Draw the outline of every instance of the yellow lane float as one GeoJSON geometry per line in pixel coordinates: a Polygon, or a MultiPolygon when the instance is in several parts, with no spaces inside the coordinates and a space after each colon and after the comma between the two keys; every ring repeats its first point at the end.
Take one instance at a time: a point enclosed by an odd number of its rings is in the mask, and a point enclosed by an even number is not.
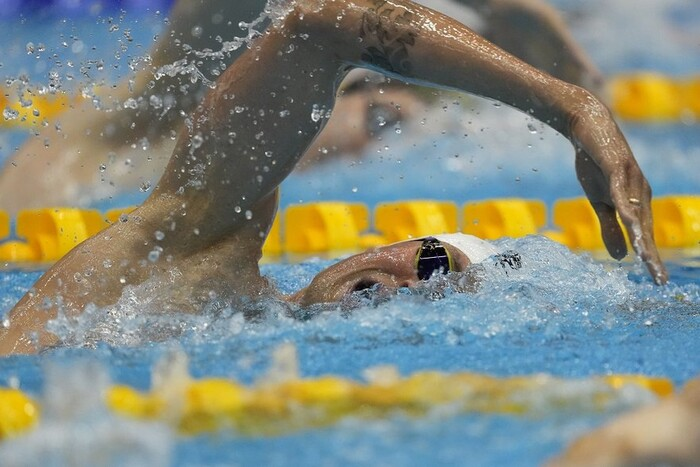
{"type": "Polygon", "coordinates": [[[64,92],[50,92],[43,88],[24,88],[20,90],[16,85],[8,88],[4,88],[0,94],[0,107],[3,113],[3,117],[0,121],[0,126],[36,128],[56,117],[79,101],[81,97],[74,97],[64,92]]]}
{"type": "MultiPolygon", "coordinates": [[[[456,203],[431,200],[407,200],[380,204],[374,209],[373,222],[370,222],[369,207],[359,203],[325,202],[291,205],[277,216],[263,250],[268,259],[285,253],[315,254],[325,252],[353,251],[422,236],[460,230],[456,203]]],[[[563,199],[555,201],[550,222],[554,228],[548,228],[547,209],[543,201],[523,199],[504,198],[465,203],[462,210],[461,231],[487,239],[542,234],[573,249],[604,250],[597,216],[586,198],[563,199]]],[[[0,243],[0,262],[50,262],[58,259],[79,243],[130,212],[133,208],[113,209],[103,215],[96,211],[67,208],[49,208],[19,212],[16,221],[16,240],[6,240],[0,243]]],[[[700,246],[700,195],[673,195],[654,198],[652,202],[655,238],[660,248],[691,248],[700,246]]],[[[0,210],[0,241],[12,234],[8,216],[0,210]]]]}
{"type": "MultiPolygon", "coordinates": [[[[399,377],[394,367],[384,367],[375,372],[375,380],[365,383],[335,376],[267,382],[246,386],[234,381],[215,378],[188,381],[160,391],[142,392],[125,385],[112,386],[107,392],[105,403],[111,411],[122,416],[147,420],[159,420],[171,425],[185,436],[227,430],[253,436],[282,434],[298,430],[331,425],[344,418],[379,419],[397,415],[421,417],[441,408],[449,408],[449,414],[472,413],[502,414],[515,416],[566,411],[603,411],[624,397],[621,392],[626,388],[648,392],[658,397],[665,397],[673,393],[673,385],[668,379],[634,375],[619,375],[596,377],[579,380],[568,380],[542,375],[501,378],[475,373],[445,373],[434,371],[417,372],[405,378],[399,377]]],[[[19,434],[32,428],[38,422],[40,410],[38,404],[22,392],[12,389],[0,389],[0,439],[19,434]]]]}

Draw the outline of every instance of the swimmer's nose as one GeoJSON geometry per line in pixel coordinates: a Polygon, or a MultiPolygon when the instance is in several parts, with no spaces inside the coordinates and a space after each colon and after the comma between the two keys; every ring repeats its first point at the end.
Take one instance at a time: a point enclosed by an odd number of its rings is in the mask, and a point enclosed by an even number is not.
{"type": "Polygon", "coordinates": [[[380,278],[361,278],[355,282],[353,286],[348,290],[351,292],[355,292],[370,289],[379,285],[385,288],[389,289],[408,288],[412,288],[416,286],[419,280],[411,280],[407,279],[401,280],[395,280],[395,278],[383,280],[380,278]]]}
{"type": "Polygon", "coordinates": [[[376,286],[379,283],[376,281],[375,281],[363,279],[358,281],[357,282],[351,289],[351,292],[356,292],[365,290],[370,289],[376,286]]]}

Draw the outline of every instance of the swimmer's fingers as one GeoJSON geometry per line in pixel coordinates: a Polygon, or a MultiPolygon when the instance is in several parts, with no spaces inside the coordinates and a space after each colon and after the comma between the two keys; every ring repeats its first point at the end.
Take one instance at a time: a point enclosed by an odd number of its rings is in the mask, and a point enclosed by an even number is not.
{"type": "Polygon", "coordinates": [[[668,274],[660,258],[653,236],[653,227],[651,209],[651,191],[648,183],[633,159],[625,159],[612,167],[608,167],[608,175],[582,150],[578,150],[576,160],[577,175],[600,221],[602,236],[607,249],[613,258],[622,259],[627,253],[626,243],[617,217],[618,213],[626,229],[635,251],[645,263],[656,284],[665,284],[668,279],[668,274]]]}
{"type": "Polygon", "coordinates": [[[613,258],[620,260],[626,256],[627,250],[625,239],[617,217],[617,212],[610,193],[605,175],[601,169],[583,150],[579,149],[576,155],[576,171],[580,182],[600,222],[602,237],[607,250],[613,258]]]}
{"type": "Polygon", "coordinates": [[[628,184],[626,190],[619,188],[625,185],[622,180],[611,180],[611,194],[620,217],[627,230],[632,245],[637,254],[644,262],[655,283],[661,285],[668,282],[668,273],[660,257],[653,235],[653,225],[651,207],[651,190],[647,181],[635,163],[632,173],[626,177],[628,184]]]}
{"type": "Polygon", "coordinates": [[[610,255],[617,260],[623,259],[627,254],[627,247],[624,235],[618,221],[615,207],[603,202],[590,202],[599,219],[603,241],[610,255]]]}

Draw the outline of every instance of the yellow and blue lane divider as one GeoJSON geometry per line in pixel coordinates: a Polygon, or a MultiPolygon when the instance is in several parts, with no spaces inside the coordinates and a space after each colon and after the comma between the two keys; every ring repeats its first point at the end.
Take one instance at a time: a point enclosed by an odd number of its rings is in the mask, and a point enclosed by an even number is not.
{"type": "MultiPolygon", "coordinates": [[[[537,234],[544,235],[575,250],[603,250],[599,221],[586,198],[562,199],[553,203],[550,221],[547,207],[543,201],[513,198],[469,202],[460,207],[452,201],[410,200],[382,203],[375,206],[372,213],[367,205],[361,203],[321,202],[288,206],[277,216],[262,252],[271,259],[282,254],[312,254],[328,252],[348,252],[438,233],[462,231],[488,240],[537,234]]],[[[7,263],[50,263],[58,260],[75,246],[130,212],[134,208],[114,209],[103,214],[98,211],[70,208],[46,208],[19,212],[15,220],[13,234],[9,216],[0,210],[0,261],[7,263]]],[[[652,201],[655,237],[659,248],[700,248],[700,195],[677,195],[660,197],[652,201]]]]}
{"type": "MultiPolygon", "coordinates": [[[[168,423],[182,435],[195,435],[226,430],[249,436],[277,435],[294,431],[331,425],[344,418],[378,419],[393,414],[420,417],[439,407],[450,406],[452,413],[492,413],[515,416],[565,410],[603,411],[621,397],[623,388],[631,386],[663,398],[673,393],[673,384],[669,379],[635,375],[610,375],[585,379],[584,391],[579,380],[567,380],[545,375],[521,376],[503,378],[468,372],[445,373],[434,371],[423,371],[401,378],[395,370],[384,377],[365,383],[337,376],[324,376],[306,379],[296,378],[274,382],[263,382],[247,386],[232,380],[213,378],[183,381],[166,389],[141,392],[129,386],[117,385],[108,388],[104,397],[106,406],[115,414],[141,420],[158,420],[168,423]],[[573,383],[579,390],[564,390],[573,383]]],[[[29,431],[39,423],[41,416],[41,405],[28,394],[14,388],[0,388],[0,441],[29,431]]]]}
{"type": "MultiPolygon", "coordinates": [[[[610,77],[605,92],[610,107],[620,119],[638,122],[674,122],[678,121],[693,122],[700,119],[700,75],[681,77],[675,77],[652,71],[642,71],[610,77]]],[[[0,119],[0,126],[34,128],[52,120],[65,110],[80,103],[83,98],[79,95],[74,96],[63,91],[49,93],[40,88],[25,88],[21,90],[14,88],[3,88],[0,97],[0,106],[6,118],[0,119]]]]}

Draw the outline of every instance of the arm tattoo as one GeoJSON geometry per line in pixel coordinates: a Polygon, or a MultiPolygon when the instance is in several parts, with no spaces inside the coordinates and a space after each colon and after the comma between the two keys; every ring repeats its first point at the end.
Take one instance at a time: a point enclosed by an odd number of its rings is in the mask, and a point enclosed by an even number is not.
{"type": "Polygon", "coordinates": [[[372,44],[367,47],[361,57],[363,61],[388,71],[405,74],[411,74],[411,64],[408,54],[408,46],[414,45],[417,34],[410,25],[413,14],[409,11],[397,8],[385,0],[373,0],[374,7],[364,13],[360,33],[360,37],[372,44]]]}

